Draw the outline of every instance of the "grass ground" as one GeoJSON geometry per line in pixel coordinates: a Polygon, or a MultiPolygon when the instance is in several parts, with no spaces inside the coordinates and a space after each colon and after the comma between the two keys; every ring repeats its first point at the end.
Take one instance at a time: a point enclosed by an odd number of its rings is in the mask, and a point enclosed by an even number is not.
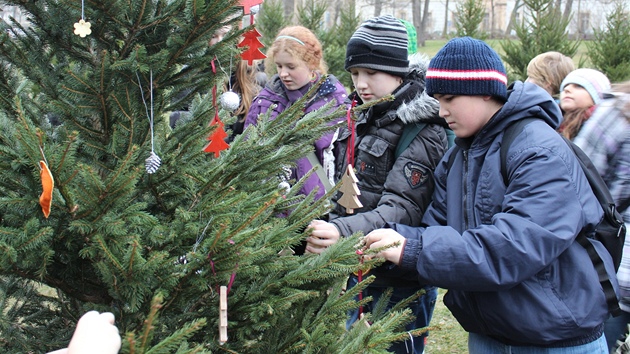
{"type": "Polygon", "coordinates": [[[446,291],[440,288],[438,298],[430,326],[438,328],[430,332],[427,341],[427,346],[425,350],[425,354],[464,354],[468,352],[467,347],[467,332],[464,331],[443,303],[442,299],[446,291]]]}

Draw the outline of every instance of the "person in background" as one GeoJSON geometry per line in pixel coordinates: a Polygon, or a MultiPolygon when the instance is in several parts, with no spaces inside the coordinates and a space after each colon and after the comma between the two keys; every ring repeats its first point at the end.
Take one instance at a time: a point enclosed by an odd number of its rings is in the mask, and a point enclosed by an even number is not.
{"type": "MultiPolygon", "coordinates": [[[[469,354],[507,353],[518,354],[608,354],[603,328],[609,313],[605,295],[588,254],[575,238],[582,229],[593,230],[603,216],[603,212],[572,150],[555,130],[562,118],[560,109],[549,94],[535,84],[517,81],[508,88],[505,68],[498,54],[484,42],[469,37],[451,39],[431,60],[426,76],[426,92],[440,102],[440,113],[456,134],[456,146],[448,151],[435,170],[436,185],[431,204],[425,213],[420,227],[392,223],[367,235],[363,241],[366,256],[382,257],[406,270],[415,270],[420,281],[448,289],[443,301],[468,334],[469,354]],[[500,150],[506,127],[521,120],[535,118],[524,126],[507,149],[505,161],[501,161],[500,150]],[[501,167],[504,162],[507,182],[503,180],[501,167]],[[388,247],[374,255],[368,251],[388,247]]],[[[605,260],[607,274],[616,286],[614,267],[610,255],[604,251],[599,255],[605,260]]]]}
{"type": "MultiPolygon", "coordinates": [[[[600,103],[590,119],[583,126],[574,141],[589,157],[609,188],[618,210],[623,217],[628,232],[630,232],[630,171],[630,81],[613,85],[611,96],[600,103]]],[[[620,289],[620,306],[623,313],[619,316],[609,318],[605,324],[605,333],[608,347],[612,352],[616,345],[616,341],[628,334],[628,324],[630,324],[630,235],[627,233],[625,241],[622,259],[617,275],[620,289]]]]}
{"type": "Polygon", "coordinates": [[[231,143],[235,137],[243,132],[246,114],[247,114],[254,98],[262,89],[266,83],[266,75],[258,70],[260,66],[256,63],[252,66],[248,65],[246,60],[238,60],[236,66],[224,88],[225,93],[230,90],[238,94],[240,99],[240,103],[237,109],[230,114],[237,119],[234,123],[230,124],[228,128],[232,131],[226,140],[227,143],[231,143]]]}
{"type": "MultiPolygon", "coordinates": [[[[267,53],[267,63],[275,65],[278,73],[269,79],[264,89],[255,97],[245,119],[245,127],[257,124],[260,115],[270,111],[269,119],[274,119],[282,112],[305,95],[312,86],[319,81],[322,76],[327,74],[327,67],[323,58],[323,52],[321,44],[313,32],[302,26],[289,26],[280,31],[267,53]]],[[[304,114],[317,110],[332,101],[333,109],[346,104],[347,93],[343,85],[332,75],[328,75],[313,98],[307,103],[304,114]]],[[[336,132],[331,132],[320,137],[314,144],[315,154],[325,173],[331,182],[334,175],[334,156],[332,150],[336,132]]],[[[307,195],[316,189],[315,198],[320,199],[326,192],[324,184],[319,178],[317,174],[313,174],[308,179],[299,192],[307,195]]],[[[297,181],[307,174],[313,167],[306,156],[296,161],[296,167],[291,170],[291,175],[288,180],[297,181]]]]}
{"type": "Polygon", "coordinates": [[[601,102],[604,95],[610,88],[610,83],[607,77],[602,73],[594,69],[585,68],[581,68],[573,71],[564,78],[560,87],[560,106],[563,112],[563,120],[557,131],[570,140],[575,138],[584,123],[593,113],[597,105],[601,102]]]}
{"type": "MultiPolygon", "coordinates": [[[[424,88],[424,75],[429,61],[427,57],[418,54],[408,58],[407,32],[403,24],[390,15],[369,19],[358,28],[348,42],[346,56],[345,67],[351,74],[355,90],[350,97],[360,104],[376,101],[390,94],[394,97],[393,101],[383,101],[359,113],[355,131],[350,131],[347,126],[341,131],[338,141],[337,180],[341,179],[349,162],[347,150],[352,150],[360,194],[359,199],[363,207],[354,210],[353,214],[347,213],[344,207],[337,204],[329,216],[329,221],[315,220],[308,226],[313,230],[307,241],[306,251],[310,253],[320,253],[327,247],[337,242],[340,237],[347,237],[357,232],[367,233],[383,226],[389,221],[418,225],[429,203],[434,186],[433,170],[447,149],[446,125],[444,120],[438,116],[438,102],[427,95],[424,88]],[[415,124],[425,124],[398,157],[395,153],[404,131],[415,124]],[[348,146],[354,134],[355,146],[348,146]]],[[[437,288],[419,281],[413,272],[405,272],[390,264],[370,271],[377,279],[363,291],[363,296],[371,296],[374,300],[364,308],[370,312],[386,290],[393,287],[394,291],[388,305],[387,310],[423,288],[426,293],[409,305],[416,320],[406,326],[407,331],[427,327],[431,318],[437,296],[437,288]]],[[[426,334],[403,342],[394,343],[390,350],[395,353],[423,353],[426,334]]],[[[356,311],[351,314],[348,325],[355,322],[360,314],[356,311]]],[[[348,286],[355,286],[359,279],[351,274],[348,286]]]]}
{"type": "Polygon", "coordinates": [[[530,82],[542,87],[554,98],[558,99],[561,84],[565,77],[571,72],[575,70],[575,66],[573,60],[569,57],[559,52],[553,51],[549,51],[538,55],[529,61],[527,68],[527,77],[526,82],[530,82]]]}
{"type": "Polygon", "coordinates": [[[115,325],[115,319],[113,314],[108,312],[102,313],[95,311],[89,311],[82,316],[77,323],[76,327],[68,347],[48,353],[49,354],[114,354],[118,353],[121,347],[121,338],[118,329],[115,325]]]}

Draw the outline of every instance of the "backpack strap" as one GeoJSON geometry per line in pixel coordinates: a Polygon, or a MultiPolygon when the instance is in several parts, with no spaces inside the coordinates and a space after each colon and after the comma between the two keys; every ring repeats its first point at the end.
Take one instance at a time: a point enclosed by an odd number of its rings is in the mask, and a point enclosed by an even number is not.
{"type": "MultiPolygon", "coordinates": [[[[587,178],[593,192],[601,206],[604,212],[604,218],[614,218],[619,215],[615,210],[614,201],[611,206],[612,197],[603,180],[596,171],[587,155],[572,142],[564,137],[562,138],[571,149],[578,161],[587,178]]],[[[610,279],[606,271],[603,261],[592,244],[588,239],[583,229],[577,236],[576,240],[587,252],[598,275],[599,281],[603,289],[606,299],[609,311],[614,316],[621,314],[621,310],[619,306],[618,300],[610,279]]],[[[527,118],[518,121],[508,126],[505,131],[502,140],[500,150],[501,172],[505,185],[508,186],[508,180],[506,164],[508,150],[517,135],[525,128],[523,127],[537,118],[527,118]]],[[[605,244],[605,240],[600,240],[608,250],[609,246],[605,244]]],[[[618,266],[618,262],[614,258],[615,270],[618,266]]],[[[617,234],[617,237],[625,236],[617,234]]]]}
{"type": "Polygon", "coordinates": [[[405,124],[402,134],[395,151],[395,160],[401,155],[403,151],[407,149],[407,148],[415,138],[420,131],[426,127],[427,123],[413,123],[409,124],[405,124]]]}

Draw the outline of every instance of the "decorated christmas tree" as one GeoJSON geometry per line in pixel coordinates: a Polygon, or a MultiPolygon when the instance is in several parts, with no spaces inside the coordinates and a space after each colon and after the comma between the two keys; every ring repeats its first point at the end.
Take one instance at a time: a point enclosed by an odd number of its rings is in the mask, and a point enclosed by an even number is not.
{"type": "Polygon", "coordinates": [[[123,353],[146,353],[228,352],[233,353],[384,353],[390,342],[409,337],[401,328],[411,317],[404,311],[368,314],[348,331],[345,327],[346,312],[361,305],[354,300],[361,288],[343,291],[346,276],[362,267],[373,267],[375,261],[360,262],[355,249],[359,234],[343,240],[320,255],[295,256],[290,250],[304,239],[307,222],[328,212],[326,201],[284,192],[278,185],[283,167],[310,151],[315,138],[333,127],[327,123],[344,112],[331,112],[330,106],[301,118],[303,105],[297,104],[269,123],[265,119],[213,153],[204,151],[219,124],[211,124],[217,115],[228,125],[230,116],[218,106],[210,88],[221,85],[241,53],[236,45],[248,28],[238,26],[244,10],[237,2],[222,0],[130,0],[126,1],[4,0],[0,4],[19,7],[29,24],[3,23],[0,35],[0,229],[0,351],[4,353],[41,353],[66,346],[77,319],[87,310],[113,311],[123,338],[123,353]],[[214,31],[228,24],[234,29],[217,45],[208,45],[214,31]],[[167,113],[185,106],[189,114],[171,129],[167,113]]]}

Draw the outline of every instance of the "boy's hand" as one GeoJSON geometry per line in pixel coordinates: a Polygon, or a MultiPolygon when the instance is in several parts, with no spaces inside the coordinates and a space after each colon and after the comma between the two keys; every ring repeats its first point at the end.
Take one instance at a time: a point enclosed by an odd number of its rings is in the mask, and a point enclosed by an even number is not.
{"type": "Polygon", "coordinates": [[[311,236],[306,239],[307,244],[306,246],[305,253],[311,253],[320,254],[329,246],[337,242],[340,237],[339,231],[335,225],[321,220],[314,220],[307,226],[312,229],[311,236]]]}
{"type": "Polygon", "coordinates": [[[364,237],[363,241],[365,245],[365,249],[375,249],[385,247],[393,244],[398,243],[398,246],[391,247],[381,251],[371,257],[382,257],[398,266],[400,264],[404,248],[406,241],[405,237],[401,235],[392,229],[378,229],[371,232],[364,237]]]}

